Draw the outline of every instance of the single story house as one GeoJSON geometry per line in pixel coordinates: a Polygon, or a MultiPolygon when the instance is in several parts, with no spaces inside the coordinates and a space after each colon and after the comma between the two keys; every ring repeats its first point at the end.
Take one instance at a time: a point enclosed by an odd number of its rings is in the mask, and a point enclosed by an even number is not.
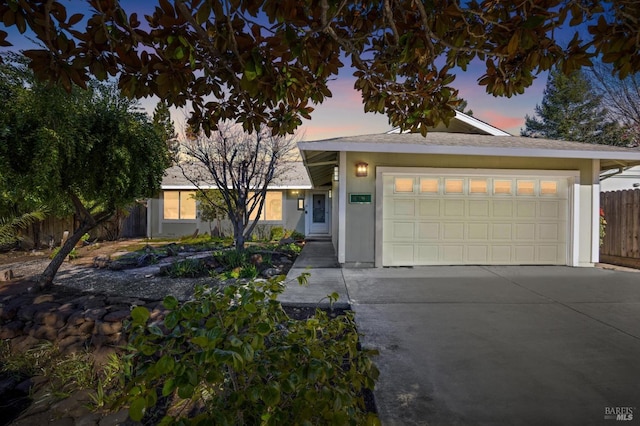
{"type": "Polygon", "coordinates": [[[590,266],[599,261],[599,210],[600,172],[640,164],[640,152],[634,149],[514,136],[469,116],[457,114],[448,127],[440,126],[424,136],[397,132],[298,143],[313,188],[332,195],[331,216],[331,237],[341,264],[359,266],[465,265],[516,265],[520,264],[590,266]]]}
{"type": "MultiPolygon", "coordinates": [[[[326,204],[327,214],[320,217],[321,212],[315,210],[312,215],[306,215],[307,208],[317,197],[318,192],[312,189],[308,176],[301,162],[292,162],[285,165],[281,176],[274,181],[267,193],[264,208],[254,233],[269,235],[270,228],[278,227],[308,235],[320,234],[329,235],[330,225],[328,211],[331,202],[322,190],[322,202],[326,204]]],[[[201,233],[215,231],[216,226],[227,236],[233,235],[230,220],[224,218],[211,222],[203,221],[195,199],[196,188],[184,175],[180,167],[174,166],[166,171],[161,184],[161,190],[157,197],[147,201],[147,238],[178,237],[191,235],[197,230],[201,233]]],[[[211,182],[200,184],[201,189],[217,189],[216,185],[211,182]]]]}
{"type": "MultiPolygon", "coordinates": [[[[635,149],[515,136],[465,114],[457,113],[446,128],[443,124],[430,130],[426,137],[394,131],[380,134],[298,142],[303,162],[292,166],[286,176],[271,185],[262,222],[266,226],[278,226],[303,233],[308,237],[323,237],[332,239],[340,263],[347,266],[494,265],[550,265],[591,266],[599,260],[599,198],[601,173],[640,165],[640,151],[635,149]]],[[[204,233],[212,226],[200,220],[192,195],[196,189],[173,167],[164,178],[160,195],[148,203],[148,237],[190,235],[197,229],[204,233]]]]}

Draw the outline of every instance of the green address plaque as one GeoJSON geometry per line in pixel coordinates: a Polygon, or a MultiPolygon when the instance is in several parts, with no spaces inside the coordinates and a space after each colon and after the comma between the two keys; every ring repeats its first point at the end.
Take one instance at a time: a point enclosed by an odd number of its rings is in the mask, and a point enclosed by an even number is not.
{"type": "Polygon", "coordinates": [[[370,193],[362,194],[355,194],[351,193],[353,194],[349,194],[349,202],[353,204],[371,204],[372,200],[372,196],[370,193]]]}

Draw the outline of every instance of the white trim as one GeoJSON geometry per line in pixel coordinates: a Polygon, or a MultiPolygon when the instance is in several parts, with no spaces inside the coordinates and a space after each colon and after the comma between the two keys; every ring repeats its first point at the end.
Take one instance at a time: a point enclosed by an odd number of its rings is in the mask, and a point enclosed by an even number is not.
{"type": "Polygon", "coordinates": [[[529,170],[517,169],[479,169],[449,168],[405,167],[376,167],[376,198],[375,251],[374,255],[375,267],[382,267],[382,241],[383,193],[383,178],[385,174],[398,175],[411,175],[422,174],[440,176],[488,177],[503,176],[517,177],[521,176],[542,177],[553,177],[566,178],[568,186],[568,230],[568,238],[566,260],[567,266],[579,266],[579,213],[580,170],[547,170],[533,169],[529,170]]]}
{"type": "Polygon", "coordinates": [[[551,158],[600,159],[623,160],[640,160],[640,151],[620,151],[614,150],[610,151],[598,150],[572,150],[510,147],[487,147],[470,145],[460,146],[425,145],[394,142],[383,143],[338,141],[330,140],[331,141],[300,142],[298,147],[302,150],[333,151],[389,153],[426,154],[479,156],[528,157],[551,158]]]}
{"type": "Polygon", "coordinates": [[[572,224],[571,247],[570,257],[571,261],[569,266],[579,267],[580,228],[580,178],[574,180],[571,190],[573,204],[570,209],[571,211],[572,224]]]}
{"type": "MultiPolygon", "coordinates": [[[[488,134],[492,136],[514,136],[509,133],[498,128],[459,111],[455,111],[456,115],[453,119],[456,119],[475,128],[488,134]]],[[[405,132],[401,132],[399,126],[385,133],[390,134],[394,134],[407,133],[405,132]]]]}
{"type": "Polygon", "coordinates": [[[595,159],[592,162],[592,175],[591,179],[592,191],[591,198],[592,196],[592,215],[591,248],[591,262],[595,264],[599,262],[600,238],[600,188],[599,179],[600,161],[595,159]]]}
{"type": "Polygon", "coordinates": [[[331,236],[332,232],[332,200],[328,194],[328,190],[324,189],[308,190],[305,199],[305,236],[320,236],[324,237],[331,236]],[[313,208],[313,194],[321,194],[325,196],[325,214],[326,218],[327,232],[321,233],[311,231],[313,216],[312,210],[309,210],[309,207],[313,208]]]}
{"type": "Polygon", "coordinates": [[[339,162],[338,205],[339,210],[338,213],[338,262],[343,265],[346,261],[346,215],[347,193],[347,155],[345,151],[340,151],[339,156],[339,162]]]}
{"type": "Polygon", "coordinates": [[[382,260],[383,242],[383,190],[383,169],[389,169],[389,167],[376,167],[375,174],[376,172],[375,193],[375,223],[374,246],[374,266],[378,268],[383,266],[382,260]]]}
{"type": "Polygon", "coordinates": [[[496,136],[512,136],[511,134],[498,128],[491,125],[459,111],[456,111],[456,116],[455,118],[480,130],[486,132],[491,135],[496,136]]]}

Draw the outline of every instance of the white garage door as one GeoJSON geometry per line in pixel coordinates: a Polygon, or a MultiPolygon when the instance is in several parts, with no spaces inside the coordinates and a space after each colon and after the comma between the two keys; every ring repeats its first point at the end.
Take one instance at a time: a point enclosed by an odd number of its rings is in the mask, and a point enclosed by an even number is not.
{"type": "Polygon", "coordinates": [[[437,265],[466,264],[567,264],[567,254],[569,199],[568,180],[564,178],[533,176],[441,176],[421,174],[384,173],[383,178],[383,217],[382,260],[383,266],[437,265]]]}

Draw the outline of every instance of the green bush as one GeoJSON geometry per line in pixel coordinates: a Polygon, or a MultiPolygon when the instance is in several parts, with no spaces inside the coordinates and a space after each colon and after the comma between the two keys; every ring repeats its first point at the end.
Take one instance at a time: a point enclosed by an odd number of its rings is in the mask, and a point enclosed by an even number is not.
{"type": "Polygon", "coordinates": [[[166,274],[173,278],[193,278],[200,277],[208,275],[208,270],[206,266],[202,260],[198,259],[184,259],[184,260],[173,263],[166,274]]]}
{"type": "Polygon", "coordinates": [[[285,244],[280,246],[279,249],[284,252],[290,253],[298,255],[302,250],[302,247],[294,243],[288,243],[290,244],[285,244]]]}
{"type": "Polygon", "coordinates": [[[272,227],[270,231],[270,240],[273,241],[278,241],[285,237],[285,232],[283,228],[278,226],[276,227],[272,227]]]}
{"type": "Polygon", "coordinates": [[[159,424],[225,424],[232,425],[332,424],[347,425],[379,424],[377,416],[366,412],[361,390],[373,388],[378,372],[370,359],[372,352],[358,350],[358,338],[352,312],[331,319],[325,312],[318,310],[314,317],[304,320],[293,320],[286,315],[276,298],[283,290],[282,278],[230,286],[209,292],[200,287],[196,289],[194,299],[181,304],[172,296],[165,297],[164,304],[169,311],[164,320],[166,335],[158,325],[149,324],[150,314],[145,307],[135,307],[132,312],[132,322],[128,328],[130,338],[127,358],[132,362],[132,375],[126,386],[130,417],[139,422],[146,412],[156,406],[159,398],[168,398],[172,407],[181,407],[180,411],[171,408],[159,424]]]}
{"type": "Polygon", "coordinates": [[[252,264],[248,264],[250,265],[245,265],[239,272],[239,278],[250,279],[254,279],[258,276],[258,271],[256,266],[252,264]]]}
{"type": "Polygon", "coordinates": [[[217,260],[224,266],[228,268],[233,269],[247,265],[247,253],[234,250],[228,250],[223,252],[222,252],[217,256],[217,260]]]}
{"type": "MultiPolygon", "coordinates": [[[[75,248],[74,247],[71,251],[67,256],[69,260],[73,260],[78,258],[79,257],[80,257],[75,248]]],[[[61,249],[61,247],[57,247],[52,250],[52,251],[49,256],[50,259],[52,259],[58,254],[61,249]]]]}

